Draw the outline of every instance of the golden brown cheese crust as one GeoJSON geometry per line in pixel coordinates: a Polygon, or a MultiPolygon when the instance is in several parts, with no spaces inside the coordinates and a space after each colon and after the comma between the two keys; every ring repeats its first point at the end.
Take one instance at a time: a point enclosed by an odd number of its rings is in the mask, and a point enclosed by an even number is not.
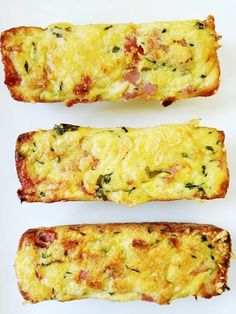
{"type": "Polygon", "coordinates": [[[156,302],[160,304],[170,303],[173,299],[190,296],[209,298],[220,294],[227,288],[227,271],[229,266],[231,254],[231,240],[228,232],[212,225],[165,223],[120,223],[116,224],[78,225],[32,229],[25,232],[20,241],[15,264],[19,288],[25,300],[34,303],[46,300],[53,300],[64,301],[87,298],[107,299],[113,301],[123,301],[140,300],[156,302]]]}
{"type": "Polygon", "coordinates": [[[79,102],[94,102],[100,100],[110,101],[127,100],[138,98],[147,99],[151,98],[160,100],[163,105],[167,106],[177,99],[212,95],[217,90],[219,83],[220,70],[216,51],[219,46],[217,42],[219,37],[215,31],[214,18],[209,15],[206,21],[195,20],[189,21],[157,22],[142,24],[87,25],[79,26],[68,24],[54,24],[45,29],[34,27],[21,27],[13,28],[2,33],[1,38],[1,45],[2,59],[5,70],[5,83],[8,87],[13,98],[20,101],[35,102],[65,102],[69,106],[79,102]]]}
{"type": "Polygon", "coordinates": [[[204,199],[223,198],[227,190],[229,179],[224,142],[224,133],[213,128],[201,127],[197,126],[195,120],[188,124],[170,125],[139,129],[122,127],[123,128],[100,129],[74,126],[65,124],[57,125],[51,130],[42,130],[26,133],[19,136],[16,145],[16,165],[19,179],[22,187],[18,192],[21,201],[34,202],[43,202],[91,200],[108,200],[132,206],[145,202],[155,200],[204,199]]]}

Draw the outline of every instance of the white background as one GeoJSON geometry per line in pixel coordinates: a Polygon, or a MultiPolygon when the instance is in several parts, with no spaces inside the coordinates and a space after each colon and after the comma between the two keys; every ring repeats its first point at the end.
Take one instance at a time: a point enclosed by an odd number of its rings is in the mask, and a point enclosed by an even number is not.
{"type": "Polygon", "coordinates": [[[165,221],[211,223],[227,229],[232,234],[232,239],[236,244],[236,210],[235,206],[236,174],[236,105],[235,101],[236,87],[236,1],[208,0],[172,0],[142,0],[118,0],[84,1],[68,0],[64,1],[54,0],[0,0],[0,31],[16,26],[25,25],[46,27],[49,23],[66,21],[77,24],[127,22],[145,22],[159,20],[188,19],[196,18],[205,19],[209,13],[215,15],[217,32],[223,36],[221,41],[222,47],[219,52],[222,73],[220,89],[216,95],[211,97],[180,101],[164,109],[157,101],[134,101],[127,103],[103,103],[76,105],[72,108],[66,108],[62,103],[54,104],[27,104],[14,101],[10,96],[6,87],[3,83],[3,69],[0,65],[0,173],[1,177],[0,184],[1,201],[0,212],[0,314],[36,314],[111,313],[135,314],[144,313],[173,313],[178,314],[193,313],[236,313],[236,262],[232,259],[229,274],[230,291],[209,300],[201,299],[197,301],[192,297],[174,301],[171,305],[160,306],[154,303],[140,302],[117,303],[95,300],[86,300],[61,303],[53,301],[40,303],[33,305],[22,305],[22,296],[18,293],[13,265],[18,242],[21,234],[28,228],[64,224],[137,221],[165,221]],[[151,126],[165,123],[184,122],[193,118],[202,118],[202,125],[216,127],[225,131],[231,180],[226,199],[209,201],[202,203],[194,201],[154,202],[131,208],[106,202],[76,202],[45,204],[20,204],[16,194],[19,184],[15,169],[14,153],[16,137],[20,133],[41,128],[49,128],[61,122],[82,125],[102,127],[109,126],[151,126]]]}

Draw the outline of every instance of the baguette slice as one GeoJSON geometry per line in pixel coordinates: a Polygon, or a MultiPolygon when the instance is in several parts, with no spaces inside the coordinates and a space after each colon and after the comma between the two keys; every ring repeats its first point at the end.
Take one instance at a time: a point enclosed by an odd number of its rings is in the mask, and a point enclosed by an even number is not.
{"type": "Polygon", "coordinates": [[[204,199],[223,198],[226,193],[229,179],[224,144],[224,132],[211,128],[197,126],[195,120],[187,124],[166,125],[148,128],[120,128],[100,129],[61,124],[50,130],[42,130],[26,133],[19,136],[16,145],[16,163],[18,174],[22,187],[18,191],[18,195],[21,201],[34,202],[76,201],[97,200],[108,200],[130,206],[153,200],[204,199]]]}
{"type": "Polygon", "coordinates": [[[53,300],[64,301],[89,298],[107,299],[113,301],[123,301],[140,300],[156,302],[160,304],[170,303],[173,299],[189,296],[209,298],[220,294],[227,288],[227,275],[231,254],[231,240],[228,232],[212,225],[165,223],[118,223],[120,224],[84,225],[63,226],[48,228],[31,229],[25,232],[20,241],[15,264],[19,288],[25,300],[34,303],[46,300],[53,300]]]}
{"type": "Polygon", "coordinates": [[[209,15],[206,21],[197,20],[164,22],[157,22],[141,24],[88,25],[54,24],[44,29],[37,27],[21,27],[13,28],[2,33],[1,40],[2,59],[5,67],[5,83],[8,87],[13,98],[20,101],[33,102],[65,102],[69,106],[79,102],[112,101],[127,100],[137,98],[148,99],[152,98],[159,100],[165,106],[170,105],[174,100],[199,96],[208,96],[214,94],[219,85],[220,70],[216,51],[219,46],[217,42],[219,37],[215,31],[214,17],[209,15]]]}

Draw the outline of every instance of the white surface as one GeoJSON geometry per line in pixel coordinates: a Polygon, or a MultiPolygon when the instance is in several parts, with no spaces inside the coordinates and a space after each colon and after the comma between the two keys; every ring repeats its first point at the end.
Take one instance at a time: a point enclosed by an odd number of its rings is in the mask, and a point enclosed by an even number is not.
{"type": "Polygon", "coordinates": [[[229,285],[232,290],[210,300],[200,299],[196,302],[193,297],[174,301],[170,306],[160,306],[154,303],[142,302],[115,303],[106,301],[92,300],[75,301],[66,303],[46,302],[33,305],[22,305],[22,298],[17,289],[13,265],[19,237],[27,228],[65,224],[137,221],[166,221],[211,223],[228,229],[236,243],[236,215],[235,211],[236,169],[236,146],[235,142],[236,126],[236,106],[235,102],[236,84],[236,15],[236,1],[209,0],[185,1],[156,0],[130,1],[126,0],[112,1],[41,0],[37,1],[23,0],[0,0],[0,31],[16,26],[25,25],[46,26],[53,22],[66,21],[79,24],[103,22],[107,23],[132,21],[137,22],[178,19],[205,18],[209,14],[214,14],[216,19],[216,30],[224,36],[221,41],[222,47],[219,52],[222,73],[220,89],[215,96],[178,102],[164,109],[155,101],[148,102],[134,101],[127,103],[104,103],[76,105],[70,109],[61,104],[27,104],[14,101],[3,83],[3,75],[2,64],[0,70],[0,120],[1,130],[0,141],[1,189],[0,232],[0,313],[4,314],[93,313],[121,313],[125,314],[154,313],[164,314],[207,313],[236,313],[236,262],[232,260],[229,275],[229,285]],[[123,206],[105,202],[75,202],[48,204],[20,204],[16,194],[19,183],[16,175],[14,157],[15,142],[18,134],[39,128],[50,128],[55,124],[60,122],[101,127],[108,126],[149,126],[172,122],[184,122],[193,118],[202,118],[202,125],[216,127],[225,131],[231,180],[226,199],[210,201],[203,203],[193,201],[153,202],[129,209],[123,206]]]}

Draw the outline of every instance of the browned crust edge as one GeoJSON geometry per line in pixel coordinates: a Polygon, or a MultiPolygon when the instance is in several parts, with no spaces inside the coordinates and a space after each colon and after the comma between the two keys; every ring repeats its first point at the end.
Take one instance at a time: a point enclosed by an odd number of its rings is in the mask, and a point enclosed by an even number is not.
{"type": "MultiPolygon", "coordinates": [[[[17,92],[17,87],[20,83],[21,79],[14,67],[14,64],[8,56],[7,47],[6,49],[8,39],[16,34],[20,30],[30,29],[35,28],[43,31],[45,28],[37,27],[31,27],[22,26],[18,27],[14,27],[1,33],[1,45],[2,61],[4,66],[5,78],[5,83],[7,86],[13,99],[24,102],[24,101],[32,103],[36,102],[43,103],[47,103],[64,102],[69,108],[75,104],[82,103],[84,102],[76,98],[67,100],[59,98],[55,100],[43,100],[37,97],[31,100],[26,99],[23,95],[17,92]]],[[[201,96],[205,97],[210,96],[215,94],[219,87],[220,83],[220,71],[219,60],[215,49],[214,55],[219,74],[218,79],[215,84],[210,87],[194,92],[188,93],[188,96],[179,95],[181,97],[175,96],[170,96],[166,98],[160,100],[160,104],[165,107],[169,106],[174,102],[186,98],[192,98],[201,96]]],[[[215,21],[214,16],[210,15],[203,21],[204,25],[210,29],[215,32],[215,21]]],[[[149,98],[146,94],[141,96],[135,97],[135,99],[144,99],[149,98]]],[[[100,99],[92,99],[85,102],[92,103],[96,102],[100,99]]],[[[216,34],[216,40],[218,40],[222,37],[216,34]]]]}
{"type": "MultiPolygon", "coordinates": [[[[227,247],[225,251],[226,253],[217,274],[217,278],[221,278],[223,283],[222,292],[218,292],[215,290],[211,293],[205,293],[200,296],[207,299],[219,295],[225,291],[230,289],[227,285],[227,273],[230,266],[230,259],[232,255],[232,245],[231,238],[229,232],[221,228],[214,225],[209,224],[187,223],[158,222],[150,222],[134,223],[130,223],[113,223],[91,224],[63,225],[51,227],[42,227],[38,228],[30,229],[24,232],[20,239],[18,249],[19,252],[23,247],[25,242],[29,245],[34,245],[37,240],[37,235],[41,232],[51,232],[56,234],[58,228],[63,227],[81,232],[80,228],[89,227],[94,227],[99,230],[109,228],[108,232],[114,232],[116,228],[123,227],[131,228],[135,227],[144,226],[148,228],[155,227],[159,228],[159,232],[163,234],[171,233],[186,234],[190,234],[198,230],[198,233],[203,235],[208,233],[217,232],[219,233],[223,231],[227,232],[227,237],[224,242],[227,247]]],[[[27,292],[23,291],[18,282],[19,291],[25,300],[31,303],[36,303],[39,301],[32,300],[30,296],[27,292]]],[[[197,299],[197,296],[194,297],[197,299]]]]}

